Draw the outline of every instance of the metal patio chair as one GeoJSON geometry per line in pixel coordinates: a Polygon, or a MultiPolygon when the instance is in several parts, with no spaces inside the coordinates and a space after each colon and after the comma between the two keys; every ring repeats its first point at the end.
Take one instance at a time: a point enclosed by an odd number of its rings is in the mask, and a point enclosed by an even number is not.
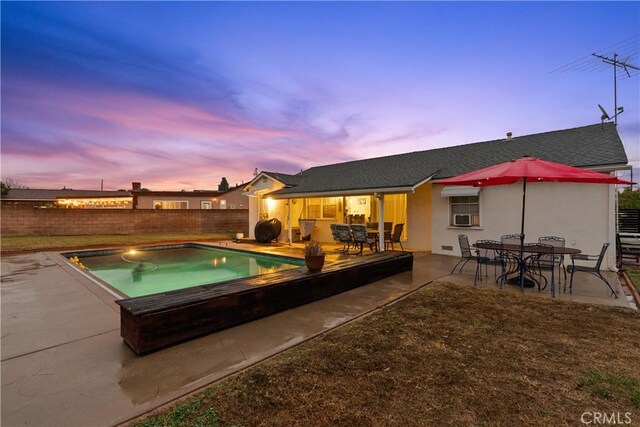
{"type": "Polygon", "coordinates": [[[353,243],[353,240],[349,226],[350,225],[344,224],[336,224],[336,229],[338,236],[339,243],[343,244],[342,252],[347,254],[353,243]]]}
{"type": "MultiPolygon", "coordinates": [[[[567,280],[567,274],[566,267],[564,263],[564,255],[559,254],[547,255],[540,255],[538,259],[538,264],[541,269],[549,270],[557,265],[558,267],[558,282],[561,283],[561,271],[565,272],[564,273],[565,285],[567,280]]],[[[565,238],[554,236],[543,236],[538,239],[538,244],[550,245],[556,248],[565,248],[565,238]]]]}
{"type": "Polygon", "coordinates": [[[501,287],[505,280],[506,274],[506,269],[509,259],[506,252],[502,248],[502,244],[500,241],[488,240],[479,240],[475,243],[496,245],[500,249],[477,249],[476,253],[478,265],[485,265],[485,277],[488,277],[488,265],[494,265],[494,275],[496,282],[499,278],[501,287]],[[497,266],[500,265],[500,276],[497,275],[497,266]]]}
{"type": "Polygon", "coordinates": [[[394,242],[400,244],[401,250],[404,251],[402,243],[400,239],[403,231],[404,224],[396,224],[393,230],[393,234],[390,234],[388,240],[385,232],[385,250],[390,244],[393,251],[394,249],[394,242]]]}
{"type": "Polygon", "coordinates": [[[570,274],[570,292],[572,292],[573,278],[575,272],[585,272],[594,275],[599,278],[608,286],[615,298],[618,297],[608,280],[603,276],[600,270],[605,254],[609,246],[609,243],[604,243],[599,255],[576,254],[571,257],[572,265],[568,266],[567,270],[570,274]],[[594,266],[589,266],[575,265],[575,260],[590,261],[594,261],[596,262],[594,266]]]}
{"type": "Polygon", "coordinates": [[[468,240],[468,236],[463,234],[459,234],[458,238],[461,254],[461,258],[452,270],[450,274],[454,274],[457,267],[462,264],[460,268],[459,273],[461,273],[465,265],[470,261],[476,259],[472,252],[471,247],[468,240]]]}
{"type": "Polygon", "coordinates": [[[365,225],[361,224],[352,224],[350,228],[353,240],[353,244],[356,249],[359,245],[360,250],[358,254],[363,254],[364,244],[368,245],[371,250],[374,251],[374,246],[376,243],[375,238],[369,236],[365,225]]]}

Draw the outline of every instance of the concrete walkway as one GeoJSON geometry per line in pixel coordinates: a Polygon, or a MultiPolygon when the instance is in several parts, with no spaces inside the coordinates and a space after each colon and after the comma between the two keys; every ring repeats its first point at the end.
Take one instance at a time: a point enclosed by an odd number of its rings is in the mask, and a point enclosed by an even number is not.
{"type": "MultiPolygon", "coordinates": [[[[440,279],[472,284],[474,266],[467,266],[465,274],[448,276],[457,258],[415,253],[414,270],[328,298],[137,358],[119,336],[119,311],[111,296],[70,266],[57,253],[37,253],[2,258],[2,410],[1,421],[3,426],[29,425],[42,426],[101,426],[119,424],[271,356],[403,296],[429,282],[440,279]]],[[[626,305],[626,298],[609,298],[603,284],[601,294],[584,297],[592,302],[626,305]]],[[[274,253],[299,254],[299,249],[271,248],[274,253]]]]}

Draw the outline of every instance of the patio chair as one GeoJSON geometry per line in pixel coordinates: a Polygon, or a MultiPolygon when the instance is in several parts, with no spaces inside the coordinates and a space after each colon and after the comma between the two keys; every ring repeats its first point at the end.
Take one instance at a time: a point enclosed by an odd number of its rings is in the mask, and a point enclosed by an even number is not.
{"type": "Polygon", "coordinates": [[[395,250],[394,246],[394,242],[400,244],[401,250],[404,251],[401,241],[401,237],[403,230],[403,228],[404,224],[396,224],[393,230],[393,234],[389,236],[388,240],[385,232],[385,250],[390,244],[393,251],[394,250],[395,250]]]}
{"type": "Polygon", "coordinates": [[[479,240],[475,243],[480,243],[491,244],[500,246],[500,249],[476,249],[478,265],[485,265],[485,277],[488,277],[488,265],[494,265],[494,276],[496,280],[499,278],[501,287],[505,280],[506,272],[506,267],[509,259],[506,253],[502,248],[502,244],[500,241],[488,240],[479,240]],[[501,272],[500,276],[497,275],[497,266],[501,265],[501,272]]]}
{"type": "Polygon", "coordinates": [[[352,224],[350,228],[352,233],[353,243],[354,247],[360,246],[360,250],[357,254],[362,254],[365,244],[369,245],[369,248],[374,252],[374,246],[376,243],[374,238],[369,236],[365,225],[361,224],[352,224]]]}
{"type": "Polygon", "coordinates": [[[521,241],[521,234],[517,233],[519,234],[514,234],[502,235],[500,240],[502,244],[520,245],[521,241]]]}
{"type": "Polygon", "coordinates": [[[338,239],[339,243],[343,244],[342,252],[347,254],[353,242],[353,241],[349,225],[345,224],[336,224],[336,230],[338,235],[338,239]]]}
{"type": "MultiPolygon", "coordinates": [[[[338,224],[333,223],[329,225],[331,230],[333,240],[337,243],[342,243],[340,240],[340,238],[337,230],[337,226],[338,224]]],[[[342,249],[337,248],[336,251],[341,251],[342,249]]]]}
{"type": "Polygon", "coordinates": [[[572,265],[568,266],[567,270],[570,274],[570,292],[572,292],[573,277],[575,272],[583,272],[592,274],[599,278],[608,286],[615,298],[619,297],[608,281],[602,274],[600,270],[604,257],[610,243],[604,243],[599,255],[594,255],[578,254],[571,256],[572,265]],[[590,261],[594,261],[596,262],[594,266],[589,266],[575,265],[575,260],[590,261]]]}
{"type": "MultiPolygon", "coordinates": [[[[535,248],[540,248],[551,251],[549,254],[543,253],[534,253],[526,257],[526,263],[525,274],[537,284],[539,291],[546,289],[547,284],[547,280],[541,271],[545,268],[543,259],[554,259],[554,245],[543,243],[525,243],[525,248],[528,246],[535,248]],[[544,280],[544,286],[541,285],[544,280]],[[535,278],[538,276],[539,280],[535,278]]],[[[555,264],[551,264],[551,269],[555,268],[555,264]]]]}
{"type": "MultiPolygon", "coordinates": [[[[474,276],[474,286],[478,286],[477,285],[478,280],[482,281],[482,265],[485,265],[485,270],[486,272],[487,265],[491,262],[490,257],[483,255],[487,253],[487,250],[475,249],[475,256],[472,258],[475,259],[477,263],[476,270],[474,276]]],[[[489,242],[494,243],[491,241],[481,240],[476,242],[478,243],[485,242],[489,242]]]]}
{"type": "Polygon", "coordinates": [[[450,274],[454,274],[457,267],[462,263],[459,272],[461,274],[462,270],[467,263],[472,260],[476,259],[471,250],[471,247],[468,240],[468,236],[463,234],[459,234],[458,238],[461,254],[461,258],[452,270],[450,274]]]}
{"type": "MultiPolygon", "coordinates": [[[[549,255],[543,254],[538,259],[538,264],[539,268],[547,270],[553,268],[556,264],[558,267],[558,274],[559,284],[561,281],[561,271],[564,271],[565,284],[567,280],[567,274],[566,267],[564,263],[564,255],[555,254],[549,255]]],[[[565,248],[565,238],[554,236],[543,236],[538,239],[538,244],[550,245],[556,248],[565,248]]]]}

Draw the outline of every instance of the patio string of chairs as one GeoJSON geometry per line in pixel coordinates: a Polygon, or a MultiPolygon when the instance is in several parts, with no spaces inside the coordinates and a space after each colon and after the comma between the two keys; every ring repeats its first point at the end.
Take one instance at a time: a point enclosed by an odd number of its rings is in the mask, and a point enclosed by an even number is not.
{"type": "MultiPolygon", "coordinates": [[[[330,224],[333,241],[344,246],[335,250],[346,254],[350,253],[349,251],[355,249],[358,255],[363,253],[365,245],[372,251],[377,251],[379,246],[377,228],[379,223],[369,223],[365,224],[330,224]]],[[[385,249],[391,248],[391,250],[395,250],[395,244],[399,244],[402,251],[404,250],[401,240],[404,224],[396,224],[394,227],[392,222],[384,222],[384,239],[385,249]]]]}

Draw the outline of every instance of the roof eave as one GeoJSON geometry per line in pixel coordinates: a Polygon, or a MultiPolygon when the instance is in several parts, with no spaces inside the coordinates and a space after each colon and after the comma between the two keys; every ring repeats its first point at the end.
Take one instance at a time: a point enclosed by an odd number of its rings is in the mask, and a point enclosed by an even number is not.
{"type": "Polygon", "coordinates": [[[264,195],[277,200],[286,199],[301,198],[324,197],[360,195],[364,195],[378,193],[382,194],[403,193],[410,193],[414,192],[415,186],[404,186],[400,187],[393,187],[371,188],[361,189],[339,190],[316,192],[294,193],[288,193],[280,194],[268,193],[264,195]]]}

